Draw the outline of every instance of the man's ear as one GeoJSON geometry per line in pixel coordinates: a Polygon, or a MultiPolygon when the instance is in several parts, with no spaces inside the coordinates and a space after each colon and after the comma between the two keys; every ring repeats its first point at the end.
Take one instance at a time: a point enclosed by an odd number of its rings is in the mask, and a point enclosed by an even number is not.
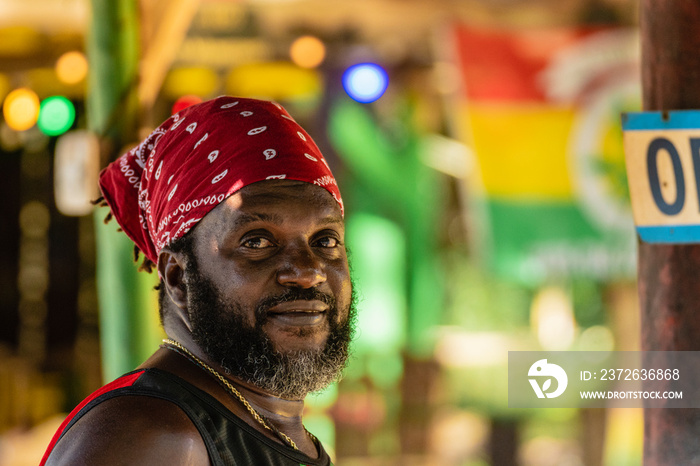
{"type": "Polygon", "coordinates": [[[178,308],[183,309],[187,308],[187,288],[184,281],[185,264],[183,255],[175,253],[164,247],[159,254],[158,261],[158,272],[163,281],[163,285],[166,293],[170,299],[178,308]]]}

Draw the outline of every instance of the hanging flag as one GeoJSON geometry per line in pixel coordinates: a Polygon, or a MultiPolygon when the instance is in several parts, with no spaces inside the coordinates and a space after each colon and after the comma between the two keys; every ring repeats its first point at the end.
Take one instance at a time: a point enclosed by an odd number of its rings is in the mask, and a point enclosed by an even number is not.
{"type": "Polygon", "coordinates": [[[464,89],[458,108],[459,129],[475,155],[477,167],[476,176],[468,180],[472,201],[469,212],[477,229],[476,239],[489,264],[502,276],[529,283],[536,283],[549,277],[580,276],[598,279],[610,279],[635,276],[635,239],[626,180],[620,113],[639,108],[639,67],[637,34],[635,30],[619,28],[524,30],[480,29],[457,24],[454,28],[455,56],[464,89]]]}

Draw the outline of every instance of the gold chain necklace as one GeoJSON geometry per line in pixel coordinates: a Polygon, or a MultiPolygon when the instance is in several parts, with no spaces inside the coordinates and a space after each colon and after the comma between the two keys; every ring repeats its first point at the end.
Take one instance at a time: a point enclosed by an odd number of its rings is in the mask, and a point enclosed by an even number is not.
{"type": "MultiPolygon", "coordinates": [[[[284,442],[295,450],[299,450],[295,443],[291,438],[268,423],[262,415],[260,415],[246,399],[226,378],[213,368],[195,355],[185,347],[175,340],[169,339],[162,339],[163,343],[165,343],[166,347],[172,350],[180,350],[194,362],[215,377],[232,396],[241,402],[256,421],[266,429],[280,437],[284,442]]],[[[304,428],[305,431],[315,443],[316,438],[304,428]]]]}

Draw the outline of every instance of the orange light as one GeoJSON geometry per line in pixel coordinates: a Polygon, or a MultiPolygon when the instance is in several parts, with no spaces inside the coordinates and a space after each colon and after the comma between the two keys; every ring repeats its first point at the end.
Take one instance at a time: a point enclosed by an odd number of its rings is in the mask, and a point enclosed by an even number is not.
{"type": "Polygon", "coordinates": [[[88,70],[88,63],[84,54],[78,51],[71,51],[63,54],[56,62],[56,73],[60,81],[66,84],[76,84],[83,80],[87,74],[88,70]]]}
{"type": "Polygon", "coordinates": [[[321,40],[313,36],[307,36],[309,35],[297,38],[290,47],[290,57],[295,64],[303,68],[314,68],[320,65],[325,58],[326,50],[325,46],[321,40]]]}
{"type": "Polygon", "coordinates": [[[25,88],[20,88],[14,90],[7,95],[3,105],[3,115],[8,126],[15,131],[23,131],[32,127],[37,121],[39,113],[40,104],[38,96],[32,90],[25,88]]]}

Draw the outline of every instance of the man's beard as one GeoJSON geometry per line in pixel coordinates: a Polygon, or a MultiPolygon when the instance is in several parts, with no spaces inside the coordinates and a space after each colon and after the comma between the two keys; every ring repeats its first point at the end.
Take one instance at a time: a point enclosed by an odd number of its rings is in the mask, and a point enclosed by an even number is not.
{"type": "MultiPolygon", "coordinates": [[[[187,269],[188,309],[193,338],[208,356],[223,367],[226,372],[278,397],[295,400],[302,399],[309,393],[321,390],[339,379],[349,355],[349,344],[353,336],[356,317],[354,295],[348,307],[347,317],[339,322],[335,298],[313,289],[290,288],[280,296],[268,297],[260,302],[255,311],[255,323],[252,327],[245,318],[239,302],[225,302],[212,282],[200,273],[195,260],[191,256],[187,269]],[[324,348],[311,350],[278,351],[262,328],[267,318],[267,312],[273,305],[292,300],[319,300],[328,305],[326,316],[329,332],[324,348]]],[[[303,327],[297,335],[303,339],[303,327]]]]}

